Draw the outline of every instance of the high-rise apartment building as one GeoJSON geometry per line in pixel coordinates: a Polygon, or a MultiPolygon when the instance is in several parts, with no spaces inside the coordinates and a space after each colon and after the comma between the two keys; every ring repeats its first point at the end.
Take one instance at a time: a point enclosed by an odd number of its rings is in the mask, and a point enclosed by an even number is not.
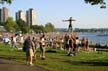
{"type": "Polygon", "coordinates": [[[25,21],[29,26],[36,25],[36,13],[34,9],[30,8],[30,9],[26,11],[26,14],[20,10],[17,12],[16,13],[16,20],[17,20],[21,19],[25,21]]]}
{"type": "Polygon", "coordinates": [[[26,21],[29,26],[30,26],[30,22],[29,19],[30,21],[29,15],[29,11],[26,11],[26,21]]]}
{"type": "Polygon", "coordinates": [[[16,20],[19,20],[20,19],[26,22],[26,18],[25,13],[20,10],[17,12],[16,13],[16,20]]]}
{"type": "Polygon", "coordinates": [[[5,7],[3,7],[2,10],[2,22],[5,22],[9,16],[8,12],[9,12],[7,8],[5,7]]]}
{"type": "Polygon", "coordinates": [[[36,25],[36,11],[34,9],[30,8],[30,9],[26,11],[26,20],[28,21],[26,21],[29,26],[36,25]]]}
{"type": "Polygon", "coordinates": [[[1,8],[0,10],[0,23],[1,21],[1,8]]]}
{"type": "Polygon", "coordinates": [[[0,20],[1,22],[5,22],[9,16],[9,12],[7,8],[6,7],[2,7],[4,8],[0,9],[0,20]]]}

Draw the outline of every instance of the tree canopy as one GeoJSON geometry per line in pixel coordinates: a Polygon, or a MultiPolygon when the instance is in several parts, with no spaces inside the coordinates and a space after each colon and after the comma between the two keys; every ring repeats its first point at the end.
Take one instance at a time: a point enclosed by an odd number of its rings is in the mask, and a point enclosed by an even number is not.
{"type": "Polygon", "coordinates": [[[11,4],[13,0],[0,0],[0,3],[3,4],[6,2],[6,3],[11,4]]]}
{"type": "MultiPolygon", "coordinates": [[[[92,5],[96,5],[100,4],[101,5],[100,8],[106,8],[106,4],[104,0],[84,0],[86,4],[87,3],[88,5],[88,3],[92,5]]],[[[6,3],[11,4],[13,0],[0,0],[1,5],[2,4],[6,3]]]]}
{"type": "Polygon", "coordinates": [[[20,31],[22,31],[24,33],[29,33],[30,29],[30,28],[27,24],[26,22],[21,19],[20,19],[16,21],[19,27],[20,27],[20,31]]]}
{"type": "Polygon", "coordinates": [[[106,8],[106,2],[105,4],[104,0],[85,0],[85,3],[89,4],[88,3],[92,5],[96,5],[100,4],[101,5],[100,8],[106,8]]]}
{"type": "Polygon", "coordinates": [[[51,23],[47,23],[45,26],[45,32],[54,32],[54,28],[55,29],[53,24],[51,23]]]}
{"type": "Polygon", "coordinates": [[[42,25],[34,25],[30,27],[33,29],[31,30],[33,30],[37,33],[41,33],[46,32],[44,30],[44,26],[42,25]]]}
{"type": "Polygon", "coordinates": [[[16,22],[12,20],[14,19],[11,17],[9,17],[4,24],[6,30],[10,32],[12,32],[10,31],[14,32],[16,31],[16,27],[15,29],[16,25],[16,22]]]}

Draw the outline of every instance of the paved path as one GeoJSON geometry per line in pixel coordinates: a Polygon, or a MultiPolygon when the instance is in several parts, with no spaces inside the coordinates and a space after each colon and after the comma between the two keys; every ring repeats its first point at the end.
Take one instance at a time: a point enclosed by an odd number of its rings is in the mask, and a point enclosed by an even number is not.
{"type": "Polygon", "coordinates": [[[9,60],[0,59],[0,71],[50,71],[45,69],[35,66],[30,66],[16,62],[9,60]]]}

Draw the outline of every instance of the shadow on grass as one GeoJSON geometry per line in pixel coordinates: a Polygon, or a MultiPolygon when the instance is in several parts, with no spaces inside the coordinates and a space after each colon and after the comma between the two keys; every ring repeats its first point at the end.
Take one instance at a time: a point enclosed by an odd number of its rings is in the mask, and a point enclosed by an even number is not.
{"type": "Polygon", "coordinates": [[[25,60],[25,57],[12,56],[2,55],[1,54],[0,59],[13,60],[25,60]]]}
{"type": "Polygon", "coordinates": [[[67,60],[69,61],[63,61],[73,65],[77,65],[82,66],[80,65],[84,66],[82,65],[91,66],[108,66],[108,60],[104,61],[97,61],[99,60],[95,61],[71,61],[67,60]]]}

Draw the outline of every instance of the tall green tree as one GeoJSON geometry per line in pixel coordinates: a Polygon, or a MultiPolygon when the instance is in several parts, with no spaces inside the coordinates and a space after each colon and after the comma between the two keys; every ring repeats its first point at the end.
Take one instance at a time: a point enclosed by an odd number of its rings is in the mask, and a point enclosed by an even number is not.
{"type": "Polygon", "coordinates": [[[12,17],[9,17],[4,24],[6,30],[10,32],[15,32],[16,31],[16,27],[17,27],[16,23],[13,19],[12,17]]]}
{"type": "Polygon", "coordinates": [[[45,32],[44,27],[43,25],[34,25],[31,27],[36,33],[40,33],[45,32]]]}
{"type": "Polygon", "coordinates": [[[55,29],[53,24],[51,23],[47,23],[45,26],[45,31],[48,32],[53,32],[54,30],[55,29]]]}
{"type": "Polygon", "coordinates": [[[20,27],[20,31],[22,31],[24,33],[29,33],[30,32],[30,28],[27,24],[26,22],[21,19],[20,19],[16,21],[19,27],[20,27]]]}

